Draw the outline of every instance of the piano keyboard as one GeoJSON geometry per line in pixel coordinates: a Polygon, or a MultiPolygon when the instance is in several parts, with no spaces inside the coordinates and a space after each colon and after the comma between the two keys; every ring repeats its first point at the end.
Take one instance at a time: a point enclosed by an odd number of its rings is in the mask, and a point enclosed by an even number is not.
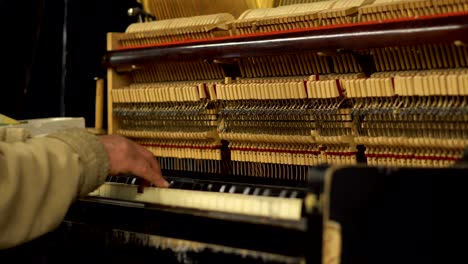
{"type": "Polygon", "coordinates": [[[240,184],[233,184],[221,182],[207,182],[190,180],[188,179],[168,178],[172,185],[168,188],[145,187],[142,192],[138,192],[141,181],[134,177],[117,176],[113,177],[108,177],[103,185],[88,195],[94,197],[106,198],[131,202],[144,203],[189,209],[193,209],[261,217],[266,217],[274,219],[291,220],[299,221],[302,216],[304,198],[305,200],[307,196],[308,204],[314,203],[315,198],[303,191],[292,189],[267,186],[259,186],[240,184]]]}

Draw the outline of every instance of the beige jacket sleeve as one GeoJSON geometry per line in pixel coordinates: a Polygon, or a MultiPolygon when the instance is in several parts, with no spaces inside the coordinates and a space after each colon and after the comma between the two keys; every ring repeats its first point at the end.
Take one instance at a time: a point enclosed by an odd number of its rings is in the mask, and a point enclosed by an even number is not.
{"type": "Polygon", "coordinates": [[[23,134],[0,128],[0,249],[12,247],[31,240],[53,230],[60,224],[73,200],[92,191],[104,182],[108,172],[108,159],[105,149],[97,137],[81,129],[74,129],[38,138],[26,138],[23,134]]]}

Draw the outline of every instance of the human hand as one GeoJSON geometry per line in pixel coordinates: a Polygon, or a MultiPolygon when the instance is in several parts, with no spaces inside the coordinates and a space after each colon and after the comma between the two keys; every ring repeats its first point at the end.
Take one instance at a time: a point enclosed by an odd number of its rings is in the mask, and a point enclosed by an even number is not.
{"type": "Polygon", "coordinates": [[[169,185],[167,181],[163,178],[159,164],[154,158],[153,154],[140,145],[130,140],[118,135],[105,135],[99,137],[107,152],[109,161],[109,174],[114,175],[126,173],[131,173],[152,183],[159,187],[168,187],[169,185]]]}

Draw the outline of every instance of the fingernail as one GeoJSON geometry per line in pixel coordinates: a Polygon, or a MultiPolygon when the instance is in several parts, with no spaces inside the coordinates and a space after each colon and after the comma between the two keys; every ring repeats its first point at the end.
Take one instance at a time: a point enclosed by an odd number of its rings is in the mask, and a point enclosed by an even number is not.
{"type": "Polygon", "coordinates": [[[165,182],[164,180],[163,187],[167,187],[166,188],[170,186],[170,185],[166,180],[165,182]]]}

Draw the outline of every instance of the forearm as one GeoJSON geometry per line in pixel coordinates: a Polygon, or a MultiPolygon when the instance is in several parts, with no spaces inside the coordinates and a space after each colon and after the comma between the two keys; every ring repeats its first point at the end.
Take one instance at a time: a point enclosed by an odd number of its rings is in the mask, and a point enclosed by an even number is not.
{"type": "Polygon", "coordinates": [[[62,220],[69,206],[77,196],[86,194],[104,182],[107,171],[107,157],[97,138],[78,130],[56,134],[49,137],[31,139],[26,142],[8,143],[0,143],[0,248],[8,248],[33,239],[57,227],[62,220]]]}

